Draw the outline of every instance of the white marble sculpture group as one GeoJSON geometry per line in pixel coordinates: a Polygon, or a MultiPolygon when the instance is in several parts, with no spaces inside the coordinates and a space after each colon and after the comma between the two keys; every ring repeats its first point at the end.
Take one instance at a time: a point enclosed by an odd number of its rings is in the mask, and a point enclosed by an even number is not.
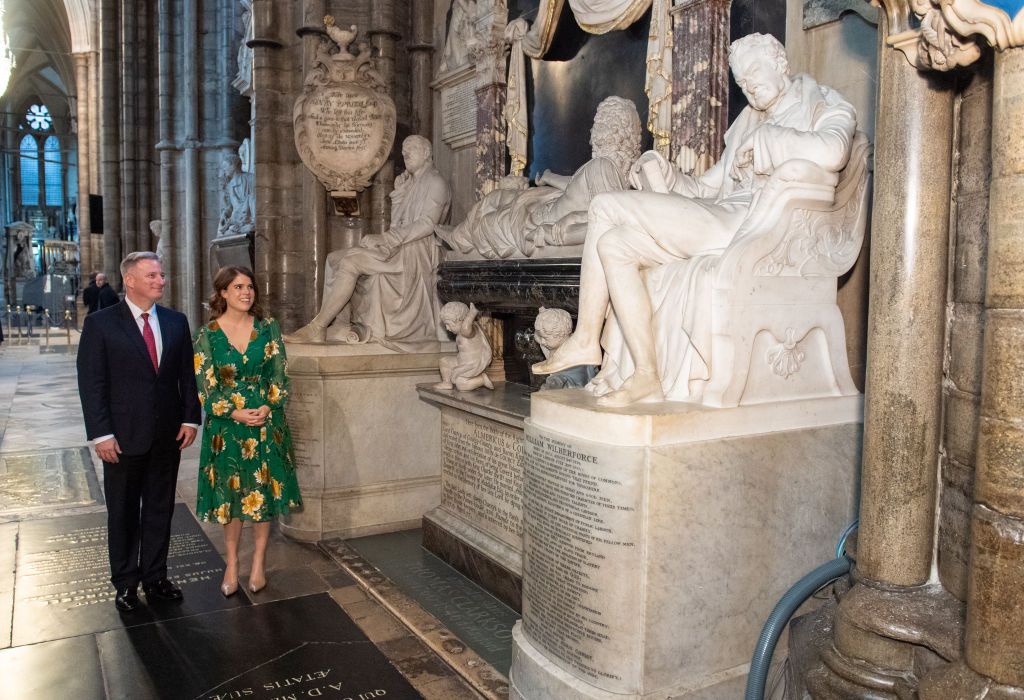
{"type": "Polygon", "coordinates": [[[836,92],[806,75],[791,76],[783,46],[771,36],[753,33],[730,46],[729,65],[749,104],[727,131],[723,157],[700,177],[685,174],[654,150],[639,156],[639,117],[632,103],[612,96],[599,105],[592,133],[593,158],[569,178],[545,172],[531,189],[523,178],[511,178],[479,201],[455,230],[442,226],[451,199],[448,184],[433,166],[430,142],[412,135],[402,145],[408,171],[396,181],[390,231],[330,255],[321,312],[291,339],[304,342],[444,339],[441,323],[457,334],[460,356],[443,366],[444,383],[462,390],[490,384],[483,373],[491,354],[475,324],[475,308],[439,310],[434,286],[440,252],[434,233],[456,248],[494,258],[531,253],[536,246],[583,244],[578,325],[564,343],[543,344],[547,358],[533,367],[536,374],[557,374],[579,367],[601,367],[586,387],[604,407],[673,400],[720,407],[769,401],[855,394],[845,348],[845,331],[836,300],[837,281],[857,260],[864,234],[870,145],[856,129],[856,111],[836,92]]]}
{"type": "Polygon", "coordinates": [[[582,262],[578,324],[572,336],[533,371],[544,375],[580,365],[601,365],[601,370],[587,387],[604,407],[671,399],[716,406],[856,393],[849,371],[842,320],[836,301],[836,279],[854,265],[864,234],[868,144],[857,131],[855,110],[839,94],[803,74],[791,78],[783,46],[771,36],[754,34],[735,41],[730,48],[730,66],[749,103],[726,134],[723,158],[699,178],[682,174],[655,152],[646,153],[631,167],[631,182],[638,190],[599,194],[590,205],[582,262]]]}

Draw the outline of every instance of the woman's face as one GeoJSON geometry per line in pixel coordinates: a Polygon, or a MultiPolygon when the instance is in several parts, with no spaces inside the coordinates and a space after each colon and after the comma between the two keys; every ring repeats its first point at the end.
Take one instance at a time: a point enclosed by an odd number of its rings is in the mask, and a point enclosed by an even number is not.
{"type": "Polygon", "coordinates": [[[255,298],[255,289],[251,279],[244,275],[238,274],[232,281],[225,290],[221,290],[221,295],[225,300],[228,308],[236,311],[247,312],[251,309],[255,298]]]}

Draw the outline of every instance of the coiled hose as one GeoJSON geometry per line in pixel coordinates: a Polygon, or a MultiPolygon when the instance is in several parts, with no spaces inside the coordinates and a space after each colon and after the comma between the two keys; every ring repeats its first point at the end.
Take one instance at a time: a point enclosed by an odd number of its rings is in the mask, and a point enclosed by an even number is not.
{"type": "Polygon", "coordinates": [[[768,673],[775,647],[787,622],[805,600],[824,585],[848,572],[851,566],[851,560],[844,556],[840,557],[824,564],[807,574],[788,590],[776,605],[763,627],[753,654],[745,692],[744,700],[763,700],[768,673]]]}

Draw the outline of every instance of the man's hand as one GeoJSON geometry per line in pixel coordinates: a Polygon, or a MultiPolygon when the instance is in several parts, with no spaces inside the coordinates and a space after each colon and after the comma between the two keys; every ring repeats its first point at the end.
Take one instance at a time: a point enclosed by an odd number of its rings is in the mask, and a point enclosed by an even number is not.
{"type": "Polygon", "coordinates": [[[118,455],[122,453],[116,438],[110,438],[95,445],[96,453],[103,461],[113,463],[119,463],[118,455]]]}
{"type": "Polygon", "coordinates": [[[194,441],[197,434],[197,429],[191,426],[186,425],[182,425],[176,437],[176,441],[179,441],[180,445],[179,449],[182,450],[187,449],[194,441]]]}
{"type": "Polygon", "coordinates": [[[629,172],[629,181],[636,189],[657,192],[662,191],[666,192],[671,190],[674,184],[676,174],[671,164],[658,152],[651,150],[643,153],[632,165],[629,172]]]}
{"type": "Polygon", "coordinates": [[[754,136],[752,132],[742,141],[735,154],[730,171],[730,177],[737,181],[741,179],[741,171],[753,165],[754,157],[754,136]]]}

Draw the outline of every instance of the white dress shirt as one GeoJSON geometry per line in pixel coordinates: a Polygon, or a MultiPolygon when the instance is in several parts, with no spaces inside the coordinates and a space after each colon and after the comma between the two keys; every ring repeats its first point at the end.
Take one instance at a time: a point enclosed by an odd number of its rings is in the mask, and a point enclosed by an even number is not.
{"type": "MultiPolygon", "coordinates": [[[[158,361],[158,367],[162,359],[162,352],[163,348],[161,331],[157,318],[156,305],[154,304],[148,311],[149,315],[147,320],[144,321],[141,316],[144,311],[126,297],[124,300],[132,314],[140,333],[143,334],[144,327],[143,323],[148,323],[153,332],[155,342],[158,361]]],[[[92,441],[94,445],[101,443],[114,437],[113,433],[96,438],[92,441]]],[[[199,429],[198,424],[184,423],[182,425],[199,429]]]]}

